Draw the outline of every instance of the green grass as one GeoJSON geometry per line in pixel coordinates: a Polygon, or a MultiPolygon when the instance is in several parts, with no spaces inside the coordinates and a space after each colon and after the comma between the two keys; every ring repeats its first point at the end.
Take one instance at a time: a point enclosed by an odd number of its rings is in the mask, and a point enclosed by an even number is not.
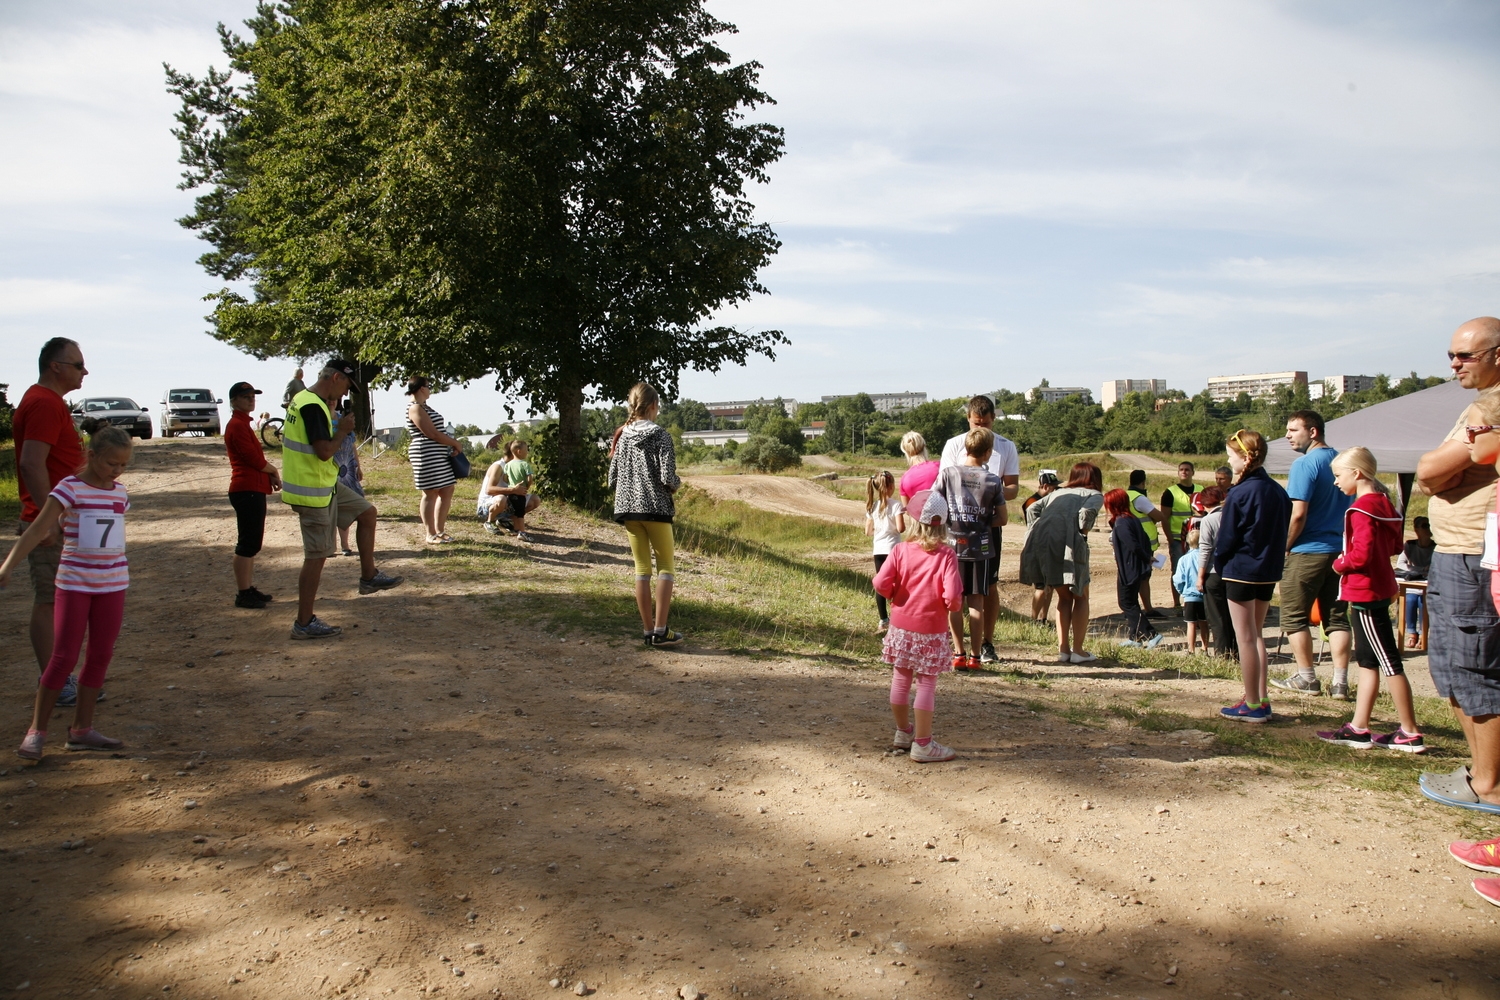
{"type": "Polygon", "coordinates": [[[20,518],[20,506],[16,468],[15,450],[13,443],[7,443],[0,447],[0,520],[7,521],[20,518]]]}

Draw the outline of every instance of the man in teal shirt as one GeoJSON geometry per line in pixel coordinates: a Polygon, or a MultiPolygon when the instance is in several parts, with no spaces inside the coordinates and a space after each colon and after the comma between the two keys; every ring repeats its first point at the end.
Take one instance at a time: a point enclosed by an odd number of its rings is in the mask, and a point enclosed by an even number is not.
{"type": "Polygon", "coordinates": [[[1288,636],[1299,671],[1271,682],[1279,688],[1312,694],[1322,693],[1313,665],[1310,619],[1313,604],[1316,600],[1333,659],[1333,678],[1329,694],[1348,700],[1348,665],[1352,640],[1346,606],[1338,600],[1339,578],[1332,565],[1342,548],[1344,514],[1351,500],[1338,489],[1330,467],[1337,452],[1324,441],[1324,419],[1313,410],[1296,411],[1288,418],[1286,439],[1301,456],[1291,466],[1287,490],[1293,506],[1288,535],[1288,555],[1280,587],[1282,629],[1288,636]]]}

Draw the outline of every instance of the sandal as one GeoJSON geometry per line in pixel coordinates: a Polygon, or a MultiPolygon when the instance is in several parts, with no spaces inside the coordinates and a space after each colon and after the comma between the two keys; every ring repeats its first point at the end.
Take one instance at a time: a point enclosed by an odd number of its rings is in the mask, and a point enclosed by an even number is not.
{"type": "Polygon", "coordinates": [[[1500,814],[1500,805],[1484,802],[1472,789],[1468,775],[1460,771],[1451,774],[1438,776],[1420,783],[1419,787],[1422,794],[1433,801],[1446,805],[1489,813],[1500,814]]]}

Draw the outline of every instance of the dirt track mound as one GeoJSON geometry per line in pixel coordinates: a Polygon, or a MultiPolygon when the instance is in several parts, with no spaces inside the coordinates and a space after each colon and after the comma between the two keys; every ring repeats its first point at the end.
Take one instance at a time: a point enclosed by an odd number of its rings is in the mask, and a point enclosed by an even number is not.
{"type": "Polygon", "coordinates": [[[685,481],[719,499],[735,500],[760,508],[787,514],[799,514],[849,524],[862,524],[865,514],[863,506],[857,502],[836,497],[819,485],[804,479],[766,475],[738,475],[734,476],[685,476],[685,481]]]}

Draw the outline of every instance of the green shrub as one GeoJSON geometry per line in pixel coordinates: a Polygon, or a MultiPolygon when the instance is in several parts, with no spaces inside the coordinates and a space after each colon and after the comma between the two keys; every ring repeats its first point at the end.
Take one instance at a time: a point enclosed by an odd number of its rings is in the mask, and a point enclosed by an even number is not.
{"type": "Polygon", "coordinates": [[[542,426],[532,438],[530,459],[536,475],[536,491],[539,496],[560,499],[588,510],[598,510],[610,502],[611,493],[607,483],[609,462],[607,452],[586,435],[571,467],[563,468],[559,465],[558,423],[554,421],[542,426]]]}
{"type": "Polygon", "coordinates": [[[775,472],[801,464],[801,457],[790,447],[781,441],[770,437],[756,435],[749,438],[747,442],[738,449],[736,456],[740,464],[768,473],[775,472]]]}

